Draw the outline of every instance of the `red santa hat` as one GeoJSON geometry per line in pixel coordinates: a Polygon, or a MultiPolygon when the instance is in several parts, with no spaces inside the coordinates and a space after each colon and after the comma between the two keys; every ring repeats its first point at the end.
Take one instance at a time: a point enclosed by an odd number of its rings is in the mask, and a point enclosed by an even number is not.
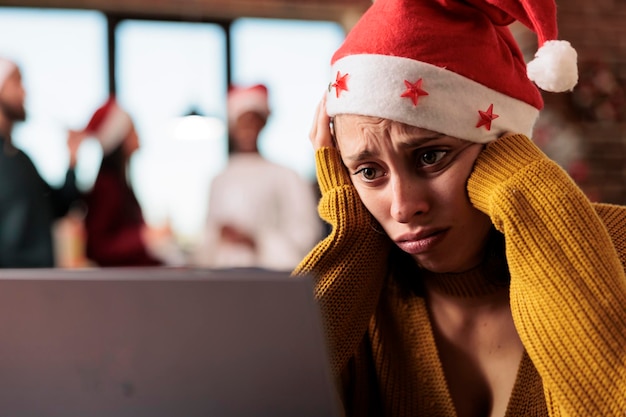
{"type": "Polygon", "coordinates": [[[254,112],[267,119],[270,113],[268,98],[268,90],[266,86],[262,84],[257,84],[248,87],[236,86],[231,86],[228,91],[227,106],[229,126],[232,126],[237,119],[243,114],[247,112],[254,112]]]}
{"type": "Polygon", "coordinates": [[[110,97],[101,107],[96,110],[85,129],[86,132],[94,136],[100,142],[104,155],[107,155],[118,147],[130,133],[133,127],[132,121],[128,113],[123,110],[117,103],[114,97],[110,97]]]}
{"type": "Polygon", "coordinates": [[[0,57],[0,91],[4,85],[4,84],[9,77],[13,72],[17,70],[17,65],[12,61],[8,59],[0,57]]]}
{"type": "Polygon", "coordinates": [[[547,91],[557,92],[571,90],[578,81],[576,52],[567,41],[557,41],[556,5],[553,0],[376,0],[350,32],[331,60],[332,69],[327,100],[327,111],[330,116],[344,113],[382,117],[479,143],[492,141],[508,130],[530,136],[543,102],[538,86],[547,91]],[[526,65],[523,55],[507,26],[517,20],[537,33],[539,49],[533,61],[526,65]]]}

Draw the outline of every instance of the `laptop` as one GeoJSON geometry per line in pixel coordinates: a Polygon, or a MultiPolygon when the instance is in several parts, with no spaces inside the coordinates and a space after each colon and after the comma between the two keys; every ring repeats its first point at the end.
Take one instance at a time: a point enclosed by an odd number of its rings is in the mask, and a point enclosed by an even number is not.
{"type": "Polygon", "coordinates": [[[289,273],[254,269],[211,270],[176,268],[109,268],[80,270],[48,269],[0,270],[0,415],[14,417],[188,417],[341,416],[341,409],[328,364],[328,355],[317,305],[313,296],[313,285],[310,277],[289,277],[289,273]]]}

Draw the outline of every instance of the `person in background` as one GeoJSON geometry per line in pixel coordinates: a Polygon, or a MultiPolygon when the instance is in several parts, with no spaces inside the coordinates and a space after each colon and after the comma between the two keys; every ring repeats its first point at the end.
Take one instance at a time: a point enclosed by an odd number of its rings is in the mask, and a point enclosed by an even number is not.
{"type": "Polygon", "coordinates": [[[80,194],[76,185],[74,169],[78,147],[82,139],[82,133],[75,131],[68,131],[69,166],[64,184],[59,188],[52,187],[41,177],[29,156],[13,144],[12,132],[15,124],[26,120],[25,99],[26,95],[20,70],[15,62],[6,58],[0,57],[0,240],[0,268],[47,268],[55,266],[55,249],[52,229],[56,221],[66,215],[74,203],[78,201],[80,194]]]}
{"type": "Polygon", "coordinates": [[[110,97],[105,103],[95,111],[84,131],[86,136],[95,137],[101,145],[103,157],[99,171],[93,186],[84,196],[86,212],[84,221],[85,227],[85,245],[86,257],[100,267],[126,266],[145,266],[180,265],[185,262],[173,239],[169,228],[152,228],[145,223],[140,205],[131,186],[128,176],[128,167],[131,156],[139,147],[139,138],[133,122],[129,114],[119,106],[114,97],[110,97]]]}
{"type": "Polygon", "coordinates": [[[544,416],[620,416],[626,408],[626,206],[591,203],[570,177],[529,139],[543,103],[540,88],[554,92],[570,91],[577,82],[576,52],[567,41],[557,41],[556,8],[553,0],[376,0],[353,28],[332,58],[331,81],[317,112],[310,136],[315,151],[321,191],[320,215],[334,226],[332,232],[305,257],[293,273],[312,275],[328,339],[332,367],[347,416],[544,416]],[[517,20],[537,32],[540,49],[528,66],[507,26],[517,20]]]}
{"type": "Polygon", "coordinates": [[[254,267],[284,270],[291,270],[320,239],[323,232],[323,226],[316,212],[316,197],[313,186],[307,182],[291,169],[269,161],[259,153],[258,144],[259,135],[265,126],[270,113],[267,87],[261,84],[250,86],[233,86],[229,89],[227,101],[230,155],[226,168],[213,179],[210,190],[204,236],[196,257],[197,265],[217,268],[230,267],[254,267]]]}

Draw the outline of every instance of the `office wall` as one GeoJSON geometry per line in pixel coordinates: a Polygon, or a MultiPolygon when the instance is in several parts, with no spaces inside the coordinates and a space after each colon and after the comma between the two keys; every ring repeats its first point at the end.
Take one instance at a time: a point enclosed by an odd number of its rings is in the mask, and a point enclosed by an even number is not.
{"type": "Polygon", "coordinates": [[[578,122],[586,143],[586,153],[589,163],[589,182],[595,188],[600,200],[613,203],[626,204],[626,23],[626,0],[558,0],[560,35],[563,39],[568,39],[577,50],[579,55],[580,81],[573,93],[569,95],[573,116],[578,122]]]}

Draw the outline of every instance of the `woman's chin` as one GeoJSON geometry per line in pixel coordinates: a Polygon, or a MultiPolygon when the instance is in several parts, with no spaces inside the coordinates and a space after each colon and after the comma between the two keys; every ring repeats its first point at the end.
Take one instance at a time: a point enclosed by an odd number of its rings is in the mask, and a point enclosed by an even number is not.
{"type": "Polygon", "coordinates": [[[413,258],[421,269],[424,269],[434,273],[462,273],[472,269],[479,265],[482,259],[453,259],[449,256],[445,257],[422,256],[414,255],[413,258]]]}

